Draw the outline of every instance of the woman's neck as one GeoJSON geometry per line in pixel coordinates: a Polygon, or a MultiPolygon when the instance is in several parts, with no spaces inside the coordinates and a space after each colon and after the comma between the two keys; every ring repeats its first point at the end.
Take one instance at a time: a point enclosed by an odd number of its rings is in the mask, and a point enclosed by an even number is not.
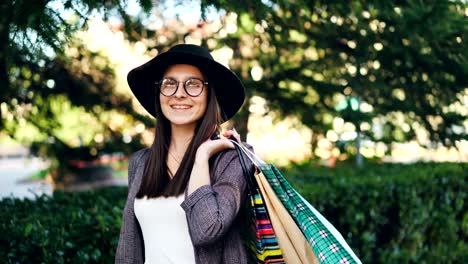
{"type": "Polygon", "coordinates": [[[173,155],[177,156],[177,158],[182,158],[184,155],[190,142],[193,137],[195,128],[184,127],[180,127],[172,126],[171,133],[171,140],[169,148],[169,151],[173,153],[173,155]]]}

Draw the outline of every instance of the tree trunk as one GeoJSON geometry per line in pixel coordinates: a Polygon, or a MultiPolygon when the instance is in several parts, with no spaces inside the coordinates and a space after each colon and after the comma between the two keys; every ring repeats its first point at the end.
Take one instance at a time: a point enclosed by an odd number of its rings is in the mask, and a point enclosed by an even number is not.
{"type": "MultiPolygon", "coordinates": [[[[10,92],[9,90],[8,69],[8,51],[10,43],[9,41],[10,27],[10,18],[11,14],[10,9],[10,4],[7,0],[6,3],[0,3],[0,65],[0,90],[2,91],[0,94],[0,105],[8,100],[10,92]]],[[[0,131],[3,130],[4,125],[3,120],[3,116],[2,109],[0,106],[0,131]]]]}
{"type": "Polygon", "coordinates": [[[363,167],[363,158],[361,152],[361,132],[359,128],[357,130],[356,147],[356,164],[359,168],[363,167]]]}

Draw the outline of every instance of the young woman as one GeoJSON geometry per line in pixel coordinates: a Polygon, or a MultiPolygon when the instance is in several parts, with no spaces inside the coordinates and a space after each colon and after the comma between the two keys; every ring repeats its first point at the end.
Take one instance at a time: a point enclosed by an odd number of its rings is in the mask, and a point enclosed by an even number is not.
{"type": "Polygon", "coordinates": [[[182,44],[175,46],[141,66],[132,70],[128,76],[129,86],[136,97],[149,113],[156,117],[155,138],[151,147],[134,153],[130,159],[129,168],[129,188],[116,255],[115,263],[247,263],[246,251],[241,241],[238,214],[246,195],[246,183],[238,157],[233,145],[227,138],[232,136],[240,138],[234,129],[223,133],[224,138],[214,137],[221,123],[231,118],[240,108],[244,99],[244,87],[234,73],[213,59],[207,49],[194,45],[182,44]]]}

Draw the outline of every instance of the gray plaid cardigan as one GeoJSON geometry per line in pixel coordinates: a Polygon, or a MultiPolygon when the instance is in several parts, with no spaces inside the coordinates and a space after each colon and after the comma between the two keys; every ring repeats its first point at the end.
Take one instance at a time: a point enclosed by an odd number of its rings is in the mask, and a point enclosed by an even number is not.
{"type": "MultiPolygon", "coordinates": [[[[196,190],[187,197],[181,205],[186,213],[189,230],[194,249],[196,263],[207,263],[211,264],[218,263],[247,263],[246,251],[241,241],[237,216],[246,196],[246,184],[236,150],[227,150],[214,157],[211,178],[212,184],[203,186],[196,190]]],[[[116,252],[115,263],[119,264],[128,263],[135,264],[144,263],[144,244],[140,227],[134,212],[134,200],[140,186],[145,163],[149,153],[149,149],[144,149],[134,153],[130,159],[128,175],[128,196],[123,212],[122,223],[119,240],[116,252]]]]}

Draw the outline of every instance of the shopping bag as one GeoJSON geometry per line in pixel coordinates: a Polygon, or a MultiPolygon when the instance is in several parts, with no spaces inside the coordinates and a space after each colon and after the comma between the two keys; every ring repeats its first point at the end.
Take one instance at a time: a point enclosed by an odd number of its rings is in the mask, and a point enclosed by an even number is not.
{"type": "Polygon", "coordinates": [[[265,163],[256,155],[242,145],[235,142],[233,142],[255,165],[262,173],[265,177],[268,183],[272,188],[275,194],[279,199],[307,240],[319,262],[320,263],[337,263],[342,264],[361,263],[339,232],[309,203],[294,189],[274,165],[265,163]]]}
{"type": "Polygon", "coordinates": [[[264,200],[271,219],[272,225],[275,231],[279,245],[286,263],[309,264],[318,264],[317,258],[308,243],[305,237],[285,208],[280,201],[267,181],[263,173],[259,172],[255,176],[260,192],[265,199],[264,200]]]}
{"type": "Polygon", "coordinates": [[[246,205],[242,214],[241,219],[244,220],[241,230],[241,235],[248,251],[249,263],[285,263],[281,250],[279,246],[275,231],[272,226],[269,214],[265,206],[265,202],[254,179],[254,175],[249,172],[245,157],[240,149],[236,148],[238,152],[244,176],[246,178],[248,195],[246,201],[246,205]]]}

